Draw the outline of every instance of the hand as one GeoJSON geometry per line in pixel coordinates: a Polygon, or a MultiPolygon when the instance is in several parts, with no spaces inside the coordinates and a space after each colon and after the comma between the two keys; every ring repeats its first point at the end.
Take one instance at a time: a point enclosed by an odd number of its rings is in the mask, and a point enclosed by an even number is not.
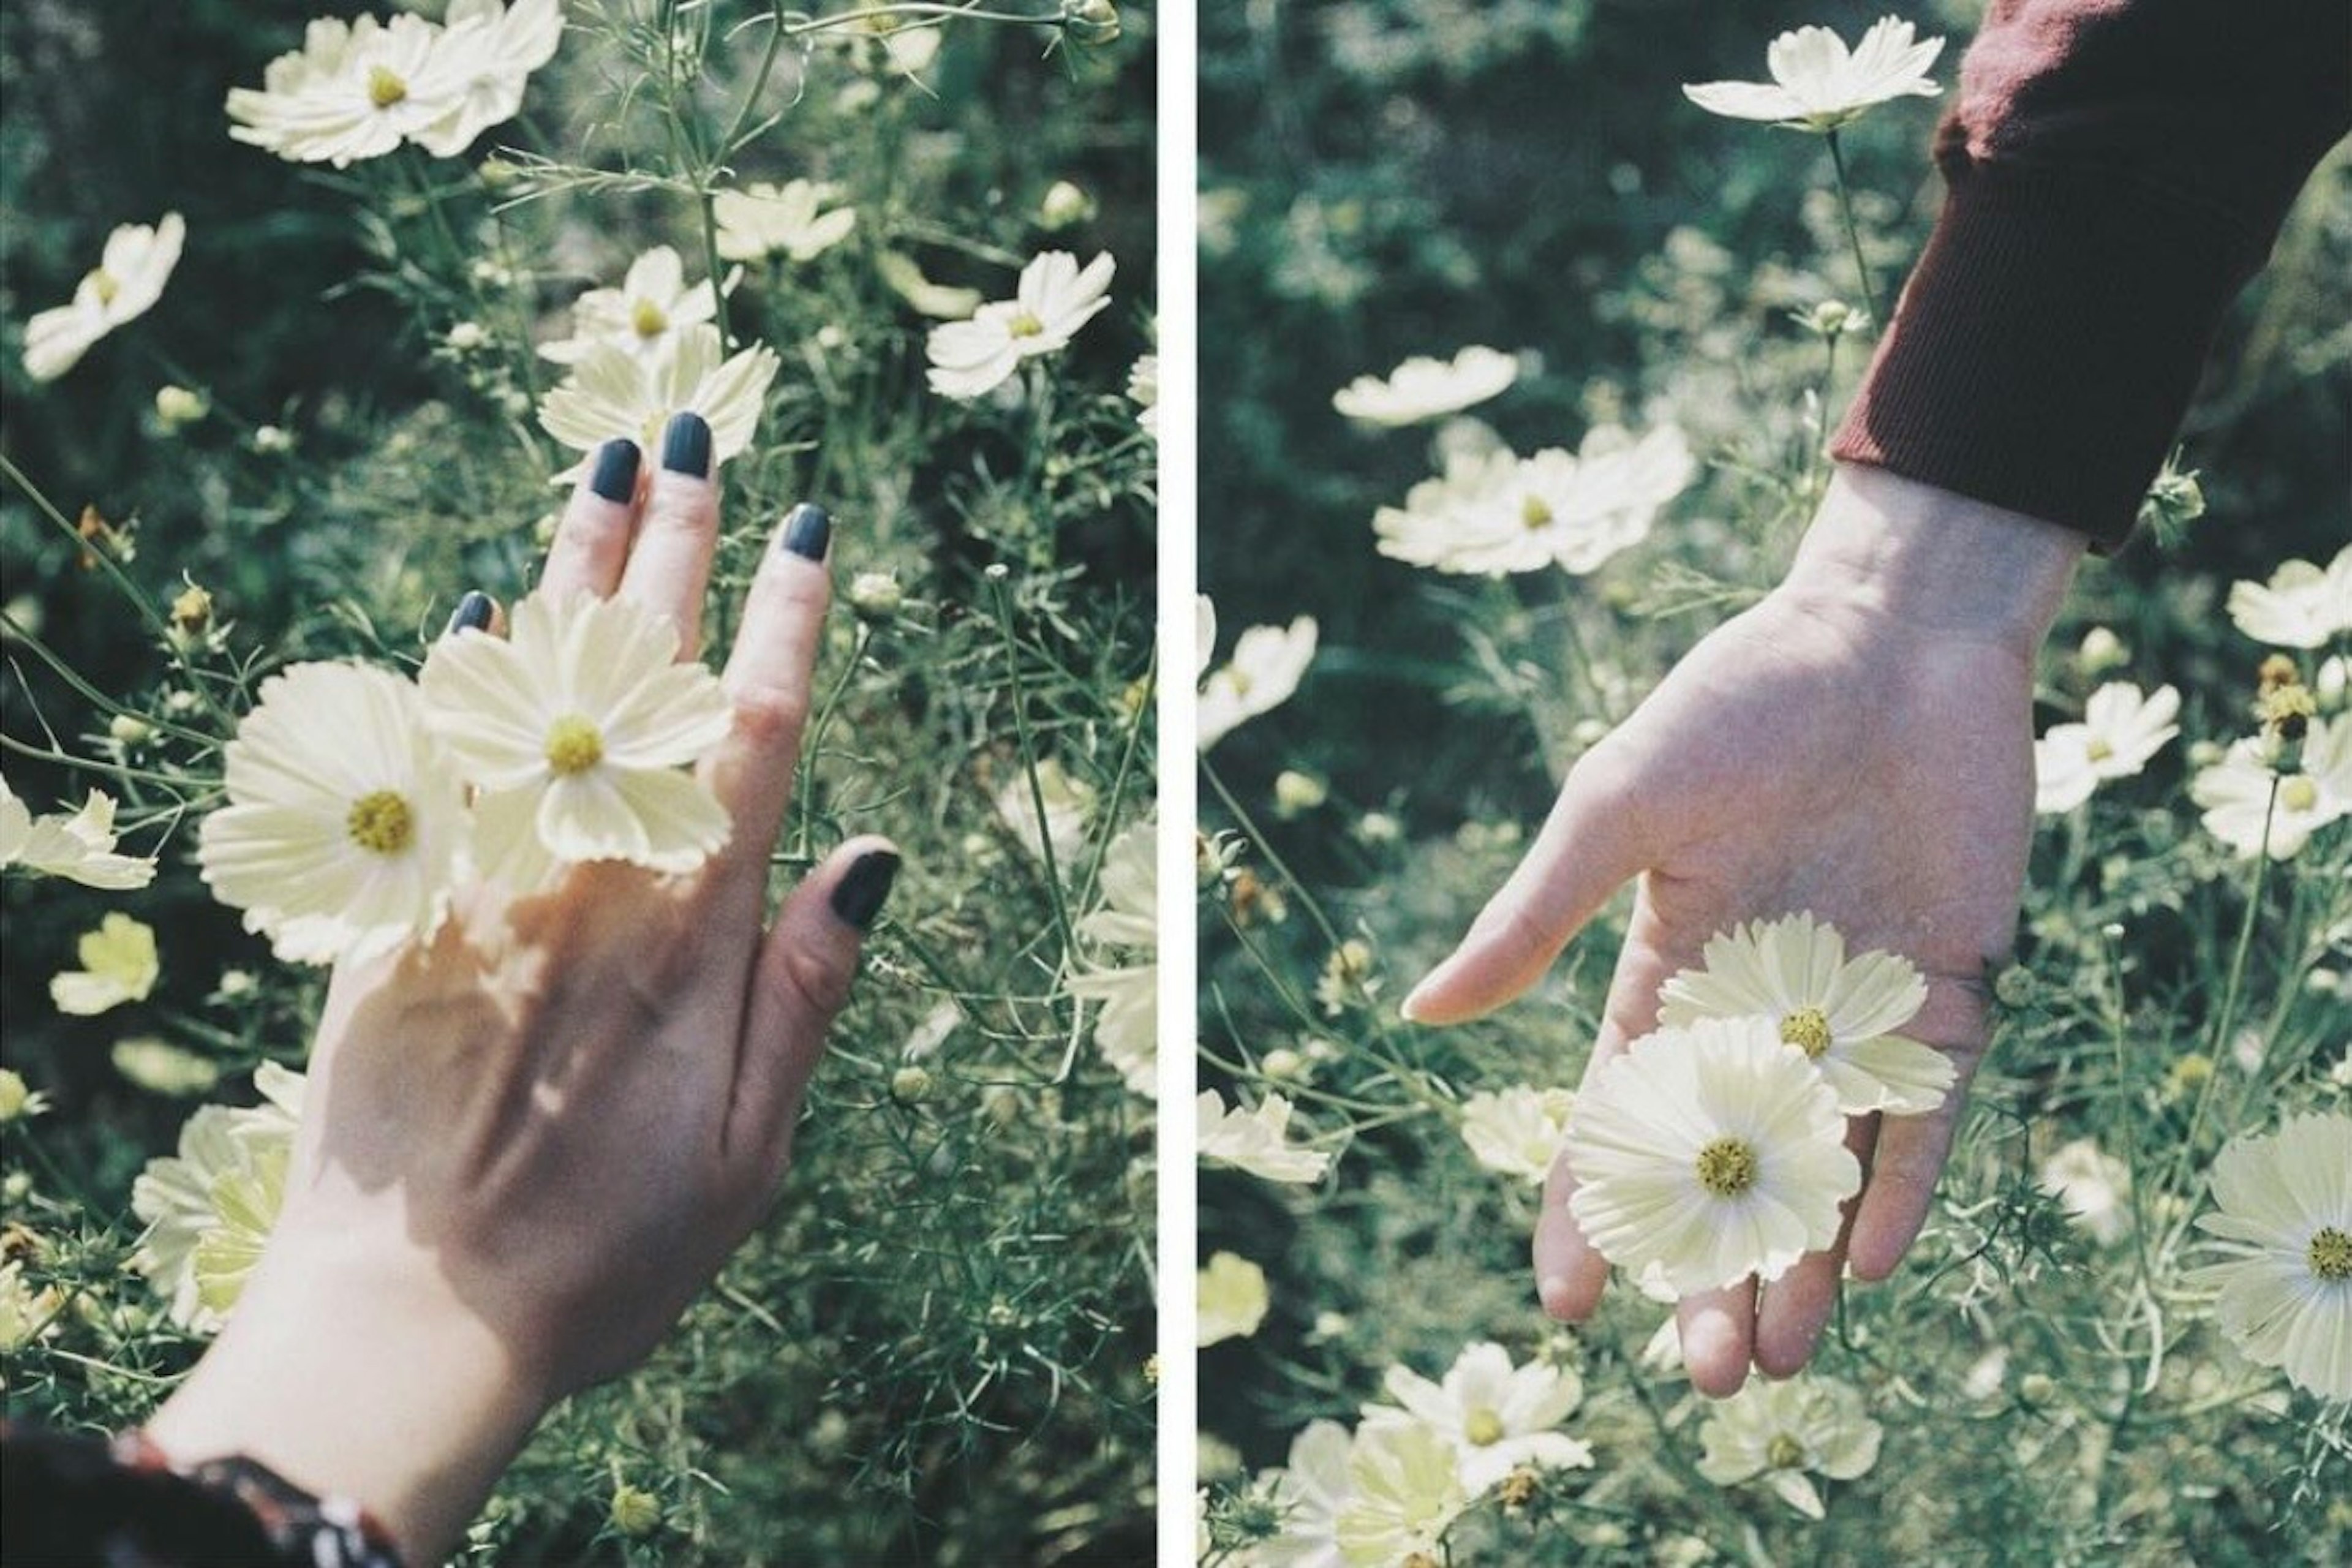
{"type": "MultiPolygon", "coordinates": [[[[734,729],[701,772],[734,821],[727,846],[695,875],[667,878],[615,863],[577,867],[550,894],[512,902],[478,889],[432,946],[335,973],[320,1031],[282,1215],[226,1331],[148,1430],[176,1461],[246,1452],[308,1487],[351,1496],[374,1510],[418,1563],[439,1560],[551,1402],[641,1361],[761,1217],[785,1170],[803,1093],[856,972],[862,939],[898,863],[883,840],[853,840],[807,878],[763,930],[770,858],[787,805],[829,593],[822,515],[800,510],[760,563],[724,678],[734,729]]],[[[669,470],[637,487],[632,463],[619,503],[583,485],[569,501],[541,591],[626,596],[674,618],[693,647],[719,527],[716,481],[669,470]]]]}
{"type": "MultiPolygon", "coordinates": [[[[1835,1247],[1806,1257],[1780,1279],[1686,1298],[1677,1309],[1684,1357],[1695,1387],[1717,1397],[1738,1390],[1750,1364],[1782,1377],[1805,1364],[1832,1308],[1843,1267],[1874,1281],[1891,1273],[1921,1227],[1988,1033],[1985,972],[2010,952],[2032,831],[2032,666],[2084,543],[2071,532],[1871,468],[1841,468],[1783,584],[1697,645],[1629,719],[1575,765],[1538,841],[1452,954],[1407,998],[1407,1017],[1444,1025],[1487,1012],[1536,984],[1560,950],[1628,879],[1642,880],[1586,1076],[1656,1026],[1659,986],[1679,969],[1699,966],[1705,941],[1738,922],[1808,910],[1839,928],[1852,952],[1883,948],[1926,972],[1928,1001],[1905,1034],[1949,1053],[1959,1080],[1940,1109],[1925,1116],[1854,1119],[1848,1138],[1867,1173],[1835,1247]]],[[[1575,1183],[1563,1157],[1552,1166],[1532,1249],[1540,1298],[1553,1316],[1580,1321],[1597,1307],[1610,1266],[1580,1236],[1567,1206],[1575,1183]]]]}

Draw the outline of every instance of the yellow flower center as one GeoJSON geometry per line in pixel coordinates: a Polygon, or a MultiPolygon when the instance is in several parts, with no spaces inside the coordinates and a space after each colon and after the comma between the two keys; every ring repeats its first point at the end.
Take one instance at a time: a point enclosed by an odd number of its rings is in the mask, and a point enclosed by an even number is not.
{"type": "Polygon", "coordinates": [[[354,802],[346,817],[347,837],[360,847],[378,855],[390,856],[404,850],[414,839],[414,819],[405,797],[392,790],[378,790],[354,802]]]}
{"type": "Polygon", "coordinates": [[[2311,1239],[2307,1251],[2308,1263],[2315,1276],[2325,1281],[2341,1281],[2352,1279],[2352,1235],[2330,1226],[2318,1230],[2311,1239]]]}
{"type": "Polygon", "coordinates": [[[1805,1007],[1789,1015],[1780,1021],[1779,1031],[1782,1043],[1796,1047],[1810,1058],[1816,1059],[1822,1057],[1832,1042],[1831,1026],[1825,1013],[1818,1007],[1805,1007]]]}
{"type": "Polygon", "coordinates": [[[1723,1198],[1734,1197],[1750,1189],[1759,1178],[1758,1160],[1753,1147],[1740,1139],[1727,1136],[1715,1139],[1701,1149],[1696,1161],[1696,1173],[1702,1187],[1712,1195],[1723,1198]]]}
{"type": "Polygon", "coordinates": [[[1523,499],[1520,511],[1522,525],[1531,531],[1545,527],[1553,521],[1555,514],[1544,500],[1535,495],[1528,495],[1523,499]]]}
{"type": "Polygon", "coordinates": [[[1044,322],[1034,314],[1024,310],[1014,314],[1008,322],[1007,329],[1011,336],[1017,338],[1026,338],[1043,335],[1045,330],[1044,322]]]}
{"type": "Polygon", "coordinates": [[[635,302],[632,317],[632,324],[635,331],[640,337],[650,338],[657,336],[667,330],[669,323],[667,316],[659,306],[650,300],[640,300],[635,302]]]}
{"type": "Polygon", "coordinates": [[[1482,1406],[1472,1409],[1464,1419],[1464,1435],[1472,1445],[1484,1447],[1500,1441],[1506,1434],[1505,1425],[1496,1412],[1482,1406]]]}
{"type": "Polygon", "coordinates": [[[1790,1434],[1775,1434],[1767,1447],[1766,1456],[1768,1463],[1773,1469],[1794,1469],[1802,1468],[1804,1460],[1804,1447],[1790,1434]]]}
{"type": "Polygon", "coordinates": [[[2280,785],[2279,803],[2291,811],[2308,812],[2317,805],[2318,794],[2316,784],[2306,775],[2298,774],[2284,780],[2280,785]]]}
{"type": "Polygon", "coordinates": [[[592,721],[577,714],[558,719],[549,729],[543,752],[548,764],[560,776],[576,775],[595,766],[603,760],[604,749],[600,731],[592,721]]]}
{"type": "Polygon", "coordinates": [[[388,109],[404,100],[408,95],[408,89],[404,79],[387,67],[377,65],[371,68],[368,78],[368,92],[372,103],[379,109],[388,109]]]}
{"type": "Polygon", "coordinates": [[[92,270],[89,275],[89,280],[100,304],[110,305],[121,291],[121,284],[106,268],[100,268],[92,270]]]}
{"type": "Polygon", "coordinates": [[[2103,762],[2112,757],[2115,753],[2113,745],[2104,738],[2094,736],[2087,741],[2085,751],[2088,760],[2094,763],[2103,762]]]}

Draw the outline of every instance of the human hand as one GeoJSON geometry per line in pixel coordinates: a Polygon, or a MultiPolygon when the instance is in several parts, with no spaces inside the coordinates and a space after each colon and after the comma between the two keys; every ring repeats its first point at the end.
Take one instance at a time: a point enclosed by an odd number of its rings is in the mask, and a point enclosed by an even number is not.
{"type": "MultiPolygon", "coordinates": [[[[549,1403],[641,1361],[760,1218],[784,1172],[802,1098],[898,860],[882,839],[852,840],[807,877],[766,926],[770,858],[788,803],[829,594],[824,514],[797,508],[759,564],[723,679],[733,728],[700,772],[733,822],[728,843],[696,873],[667,878],[615,862],[579,866],[546,894],[520,900],[477,888],[431,946],[337,970],[331,984],[279,1221],[223,1336],[148,1430],[180,1462],[237,1451],[373,1508],[417,1562],[432,1561],[455,1537],[549,1403]]],[[[640,486],[634,447],[615,443],[565,510],[539,591],[631,599],[676,621],[690,658],[719,531],[719,495],[699,420],[682,415],[666,442],[664,471],[640,486]]]]}
{"type": "MultiPolygon", "coordinates": [[[[1642,879],[1586,1076],[1656,1026],[1661,984],[1680,969],[1699,967],[1706,940],[1742,921],[1808,910],[1844,933],[1850,952],[1885,949],[1914,963],[1927,977],[1927,1002],[1902,1033],[1948,1053],[1958,1072],[1955,1089],[1931,1114],[1853,1119],[1848,1141],[1868,1173],[1832,1249],[1807,1256],[1779,1279],[1685,1298],[1677,1309],[1684,1359],[1696,1388],[1719,1397],[1738,1389],[1750,1364],[1781,1377],[1804,1365],[1832,1309],[1843,1268],[1873,1281],[1891,1273],[1919,1231],[1989,1032],[1985,970],[2010,952],[2031,836],[2033,791],[2031,710],[2033,661],[2084,545],[2070,531],[1871,468],[1841,468],[1786,580],[1760,603],[1701,641],[1628,720],[1575,764],[1536,844],[1451,954],[1406,999],[1407,1018],[1439,1025],[1475,1017],[1527,990],[1626,879],[1642,879]]],[[[1575,1183],[1563,1156],[1551,1168],[1532,1250],[1540,1299],[1553,1316],[1580,1321],[1598,1306],[1610,1266],[1581,1237],[1568,1205],[1575,1183]]]]}

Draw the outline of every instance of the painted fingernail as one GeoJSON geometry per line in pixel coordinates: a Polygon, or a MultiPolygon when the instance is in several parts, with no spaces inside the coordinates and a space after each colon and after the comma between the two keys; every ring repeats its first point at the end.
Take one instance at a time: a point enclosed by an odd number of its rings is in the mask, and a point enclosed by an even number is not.
{"type": "Polygon", "coordinates": [[[830,517],[824,509],[812,503],[803,502],[795,506],[786,516],[778,546],[784,552],[813,562],[823,562],[827,552],[831,531],[830,517]]]}
{"type": "Polygon", "coordinates": [[[711,430],[705,419],[690,410],[675,414],[666,426],[661,460],[664,470],[694,478],[708,478],[711,458],[711,430]]]}
{"type": "Polygon", "coordinates": [[[830,905],[835,916],[860,931],[869,930],[889,895],[901,865],[901,858],[895,852],[877,849],[859,857],[843,876],[831,897],[830,905]]]}
{"type": "Polygon", "coordinates": [[[488,630],[496,613],[496,605],[489,595],[478,590],[466,592],[459,601],[443,635],[448,636],[469,630],[488,630]]]}
{"type": "Polygon", "coordinates": [[[598,448],[590,480],[590,488],[594,494],[609,501],[625,504],[634,499],[641,456],[640,449],[634,441],[622,438],[608,441],[598,448]]]}

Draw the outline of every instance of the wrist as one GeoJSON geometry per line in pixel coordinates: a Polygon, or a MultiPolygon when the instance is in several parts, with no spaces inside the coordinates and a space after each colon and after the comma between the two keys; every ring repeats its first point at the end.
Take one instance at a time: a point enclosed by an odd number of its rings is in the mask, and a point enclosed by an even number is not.
{"type": "Polygon", "coordinates": [[[1995,646],[2029,660],[2049,632],[2088,542],[2083,534],[1873,467],[1841,464],[1781,587],[1783,593],[1856,608],[1895,626],[1937,637],[1995,646]]]}

